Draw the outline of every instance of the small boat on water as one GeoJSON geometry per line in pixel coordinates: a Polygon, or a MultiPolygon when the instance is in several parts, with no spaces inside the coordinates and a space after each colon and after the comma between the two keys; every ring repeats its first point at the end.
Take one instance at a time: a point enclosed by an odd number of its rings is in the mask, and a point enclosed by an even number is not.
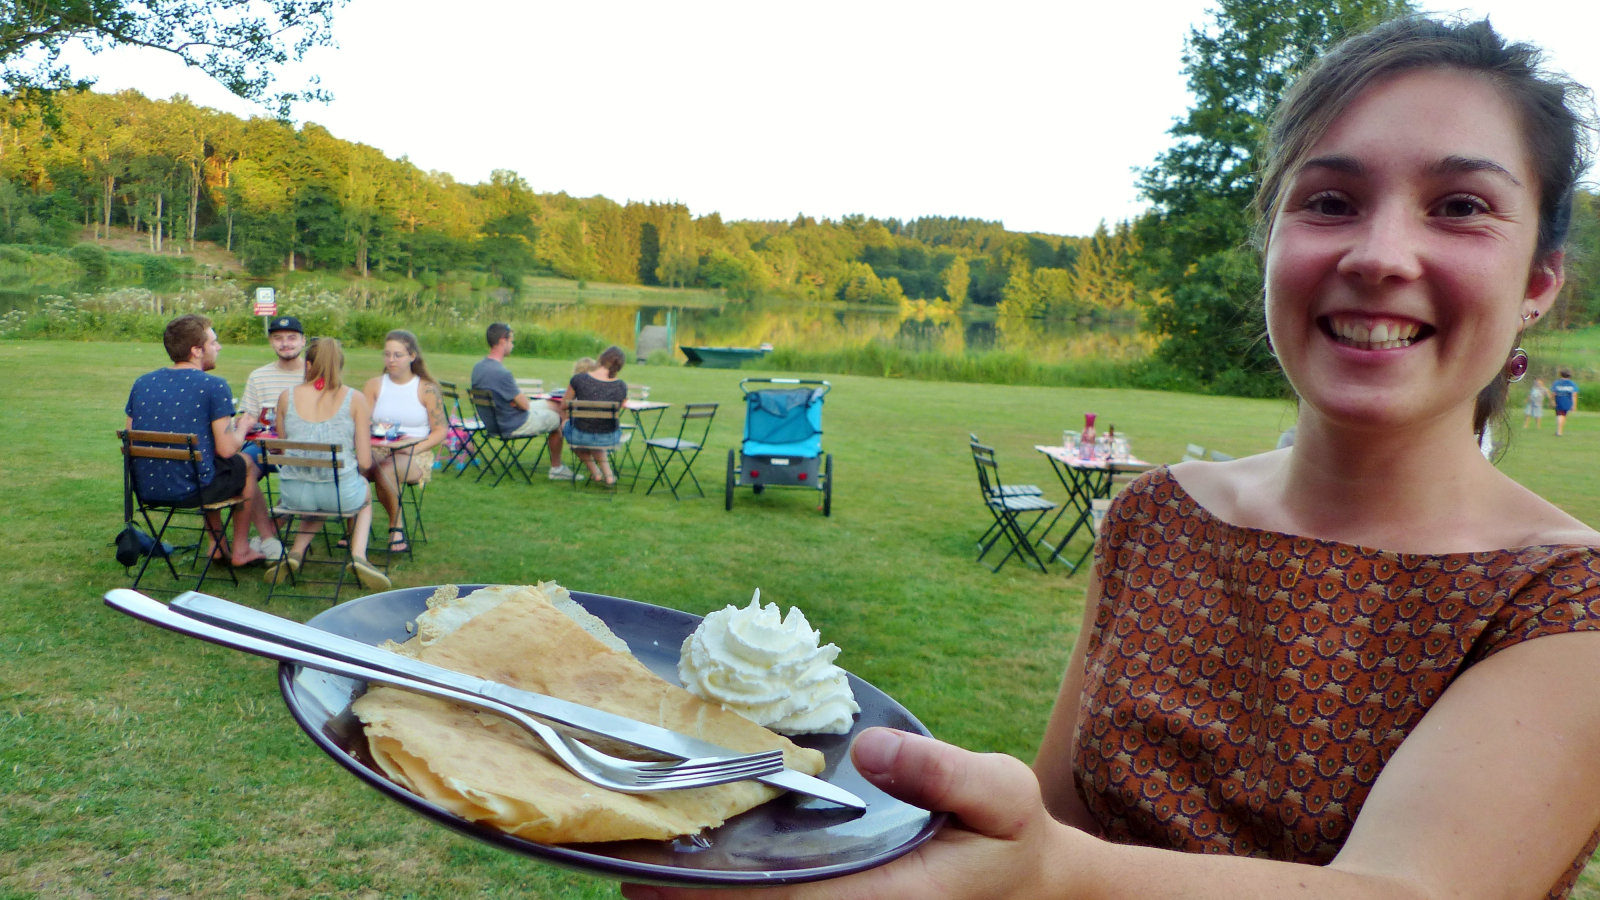
{"type": "Polygon", "coordinates": [[[740,368],[745,360],[764,357],[771,348],[770,344],[757,348],[725,347],[714,347],[704,346],[700,347],[680,346],[680,350],[684,353],[688,365],[715,368],[740,368]]]}

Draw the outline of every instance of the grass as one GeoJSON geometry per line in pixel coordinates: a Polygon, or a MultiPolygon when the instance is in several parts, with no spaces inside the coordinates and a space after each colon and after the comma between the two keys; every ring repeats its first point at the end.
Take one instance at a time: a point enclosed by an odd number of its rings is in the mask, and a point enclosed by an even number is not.
{"type": "MultiPolygon", "coordinates": [[[[0,412],[0,539],[10,548],[0,581],[0,898],[317,897],[615,897],[615,886],[490,850],[412,817],[350,778],[301,736],[281,704],[271,664],[162,632],[111,612],[98,599],[106,589],[128,583],[108,544],[121,525],[117,461],[112,438],[131,379],[164,362],[157,345],[0,341],[0,377],[9,388],[0,412]]],[[[844,648],[839,662],[902,701],[939,736],[973,749],[1032,756],[1081,614],[1083,581],[1009,566],[997,576],[974,564],[972,542],[985,523],[975,501],[965,435],[973,430],[998,447],[1007,478],[1049,485],[1054,479],[1031,444],[1053,441],[1090,409],[1131,437],[1137,455],[1174,461],[1190,441],[1239,456],[1268,448],[1293,416],[1284,402],[1148,392],[943,383],[837,375],[825,422],[838,476],[833,519],[821,518],[809,493],[741,494],[728,514],[717,496],[691,501],[624,495],[611,504],[545,480],[494,489],[451,478],[434,482],[426,499],[431,543],[396,571],[397,585],[553,578],[569,586],[703,613],[747,598],[758,584],[767,600],[800,605],[825,638],[844,648]]],[[[1517,431],[1504,468],[1584,521],[1600,523],[1600,475],[1591,463],[1600,416],[1578,413],[1566,439],[1517,431]]],[[[723,402],[699,474],[715,488],[742,423],[736,382],[748,372],[639,366],[622,374],[668,402],[723,402]]],[[[239,389],[249,369],[270,359],[265,348],[227,346],[218,371],[239,389]]],[[[564,381],[568,363],[518,358],[509,362],[517,375],[564,381]]],[[[266,591],[248,572],[217,591],[259,606],[266,591]]],[[[439,376],[464,381],[475,356],[429,355],[439,376]]],[[[357,383],[380,368],[376,350],[349,352],[349,378],[357,383]]],[[[274,601],[272,611],[304,620],[322,604],[274,601]]],[[[1591,878],[1576,897],[1600,900],[1600,879],[1591,878]]]]}

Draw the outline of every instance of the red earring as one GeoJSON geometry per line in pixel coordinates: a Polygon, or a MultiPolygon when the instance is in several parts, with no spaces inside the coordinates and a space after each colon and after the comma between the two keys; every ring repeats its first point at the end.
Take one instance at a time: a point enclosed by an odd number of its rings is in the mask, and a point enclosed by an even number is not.
{"type": "Polygon", "coordinates": [[[1517,347],[1511,353],[1503,369],[1505,376],[1509,382],[1518,382],[1524,377],[1528,369],[1529,361],[1527,354],[1521,347],[1517,347]]]}

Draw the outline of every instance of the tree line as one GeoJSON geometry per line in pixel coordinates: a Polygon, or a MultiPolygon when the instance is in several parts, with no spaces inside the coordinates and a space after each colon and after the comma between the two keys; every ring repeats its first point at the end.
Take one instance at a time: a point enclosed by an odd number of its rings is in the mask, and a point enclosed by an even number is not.
{"type": "Polygon", "coordinates": [[[530,273],[617,283],[716,288],[735,298],[774,295],[810,300],[892,305],[907,299],[994,306],[1010,316],[1090,315],[1132,308],[1140,293],[1127,263],[1137,255],[1137,240],[1126,223],[1085,238],[1009,231],[1000,222],[931,216],[907,222],[854,215],[832,220],[800,215],[789,221],[723,221],[718,213],[695,215],[683,203],[644,203],[536,192],[514,171],[497,170],[485,184],[466,184],[335,136],[314,123],[296,127],[272,117],[244,119],[195,105],[182,96],[156,101],[131,90],[112,94],[76,91],[55,94],[43,111],[22,94],[6,98],[0,122],[0,242],[70,243],[80,234],[130,227],[157,253],[210,240],[235,253],[252,274],[264,276],[280,270],[335,269],[372,277],[413,278],[428,286],[461,270],[483,270],[515,290],[530,273]]]}

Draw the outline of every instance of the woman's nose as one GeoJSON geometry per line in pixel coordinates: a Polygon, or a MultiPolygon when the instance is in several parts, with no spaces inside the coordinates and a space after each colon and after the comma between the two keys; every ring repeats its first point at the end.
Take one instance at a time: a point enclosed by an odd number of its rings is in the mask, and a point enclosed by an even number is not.
{"type": "Polygon", "coordinates": [[[1422,268],[1421,259],[1422,223],[1400,204],[1386,204],[1371,212],[1358,227],[1351,232],[1352,241],[1338,263],[1338,272],[1375,285],[1391,279],[1409,281],[1420,277],[1422,268]]]}

